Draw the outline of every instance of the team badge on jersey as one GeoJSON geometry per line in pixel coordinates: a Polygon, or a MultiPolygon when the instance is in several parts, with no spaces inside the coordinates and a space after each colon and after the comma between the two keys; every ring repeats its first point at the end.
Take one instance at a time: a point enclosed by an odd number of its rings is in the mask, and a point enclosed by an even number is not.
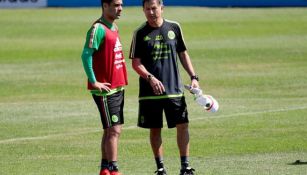
{"type": "Polygon", "coordinates": [[[169,31],[168,32],[168,38],[172,40],[175,39],[175,33],[171,30],[169,31]]]}

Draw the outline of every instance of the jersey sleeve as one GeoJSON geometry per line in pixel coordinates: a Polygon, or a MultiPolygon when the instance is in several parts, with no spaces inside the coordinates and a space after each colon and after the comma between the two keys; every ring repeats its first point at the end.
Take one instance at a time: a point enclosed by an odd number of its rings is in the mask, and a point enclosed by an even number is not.
{"type": "Polygon", "coordinates": [[[184,39],[183,34],[181,28],[182,27],[178,24],[176,25],[177,37],[177,43],[178,41],[177,46],[177,52],[179,53],[187,50],[184,39]]]}
{"type": "Polygon", "coordinates": [[[136,58],[140,58],[142,57],[141,55],[141,51],[139,50],[143,50],[141,48],[141,41],[139,39],[140,37],[137,31],[135,32],[134,33],[133,38],[131,44],[129,58],[132,59],[136,58]]]}
{"type": "Polygon", "coordinates": [[[83,67],[88,78],[89,82],[93,83],[96,82],[96,78],[93,70],[92,57],[93,52],[94,54],[94,49],[90,48],[84,48],[81,58],[82,58],[83,67]]]}
{"type": "Polygon", "coordinates": [[[92,56],[95,51],[99,49],[101,43],[102,44],[104,42],[105,34],[105,30],[101,24],[97,23],[95,23],[87,33],[86,40],[82,54],[81,58],[82,58],[83,67],[88,78],[91,83],[92,83],[96,82],[96,78],[93,69],[92,60],[92,56]]]}
{"type": "Polygon", "coordinates": [[[88,32],[87,34],[85,46],[83,47],[91,48],[95,50],[98,50],[100,45],[104,42],[104,40],[106,32],[104,28],[101,23],[95,23],[88,32]]]}

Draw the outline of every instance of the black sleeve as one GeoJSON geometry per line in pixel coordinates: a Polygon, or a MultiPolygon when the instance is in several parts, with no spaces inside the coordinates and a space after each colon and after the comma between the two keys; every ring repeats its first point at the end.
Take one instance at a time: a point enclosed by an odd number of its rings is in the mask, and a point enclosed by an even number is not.
{"type": "Polygon", "coordinates": [[[139,39],[140,37],[139,33],[137,31],[135,32],[134,33],[133,38],[131,43],[130,50],[129,58],[132,59],[137,58],[141,58],[142,42],[141,44],[142,40],[139,39]]]}
{"type": "Polygon", "coordinates": [[[179,24],[176,25],[177,42],[177,50],[178,54],[180,52],[186,51],[187,49],[184,41],[183,34],[181,28],[179,24]]]}

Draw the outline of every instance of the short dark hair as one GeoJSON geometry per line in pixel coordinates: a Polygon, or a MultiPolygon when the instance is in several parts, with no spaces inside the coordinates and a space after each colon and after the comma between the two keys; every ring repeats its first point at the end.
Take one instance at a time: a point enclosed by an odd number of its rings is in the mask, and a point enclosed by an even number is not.
{"type": "Polygon", "coordinates": [[[110,3],[114,0],[101,0],[101,5],[103,5],[103,3],[111,4],[110,3]]]}
{"type": "MultiPolygon", "coordinates": [[[[143,8],[145,3],[145,2],[149,2],[151,0],[142,0],[143,8]]],[[[163,5],[163,0],[155,0],[161,5],[163,5]]]]}

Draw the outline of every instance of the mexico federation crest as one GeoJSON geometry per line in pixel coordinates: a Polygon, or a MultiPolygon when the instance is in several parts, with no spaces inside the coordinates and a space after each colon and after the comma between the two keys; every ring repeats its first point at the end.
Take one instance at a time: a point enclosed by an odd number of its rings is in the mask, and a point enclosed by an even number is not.
{"type": "Polygon", "coordinates": [[[118,122],[119,120],[118,116],[116,115],[114,115],[111,117],[113,123],[114,122],[118,122]]]}
{"type": "Polygon", "coordinates": [[[168,38],[172,40],[175,39],[175,35],[174,31],[170,30],[169,32],[168,30],[168,38]]]}

